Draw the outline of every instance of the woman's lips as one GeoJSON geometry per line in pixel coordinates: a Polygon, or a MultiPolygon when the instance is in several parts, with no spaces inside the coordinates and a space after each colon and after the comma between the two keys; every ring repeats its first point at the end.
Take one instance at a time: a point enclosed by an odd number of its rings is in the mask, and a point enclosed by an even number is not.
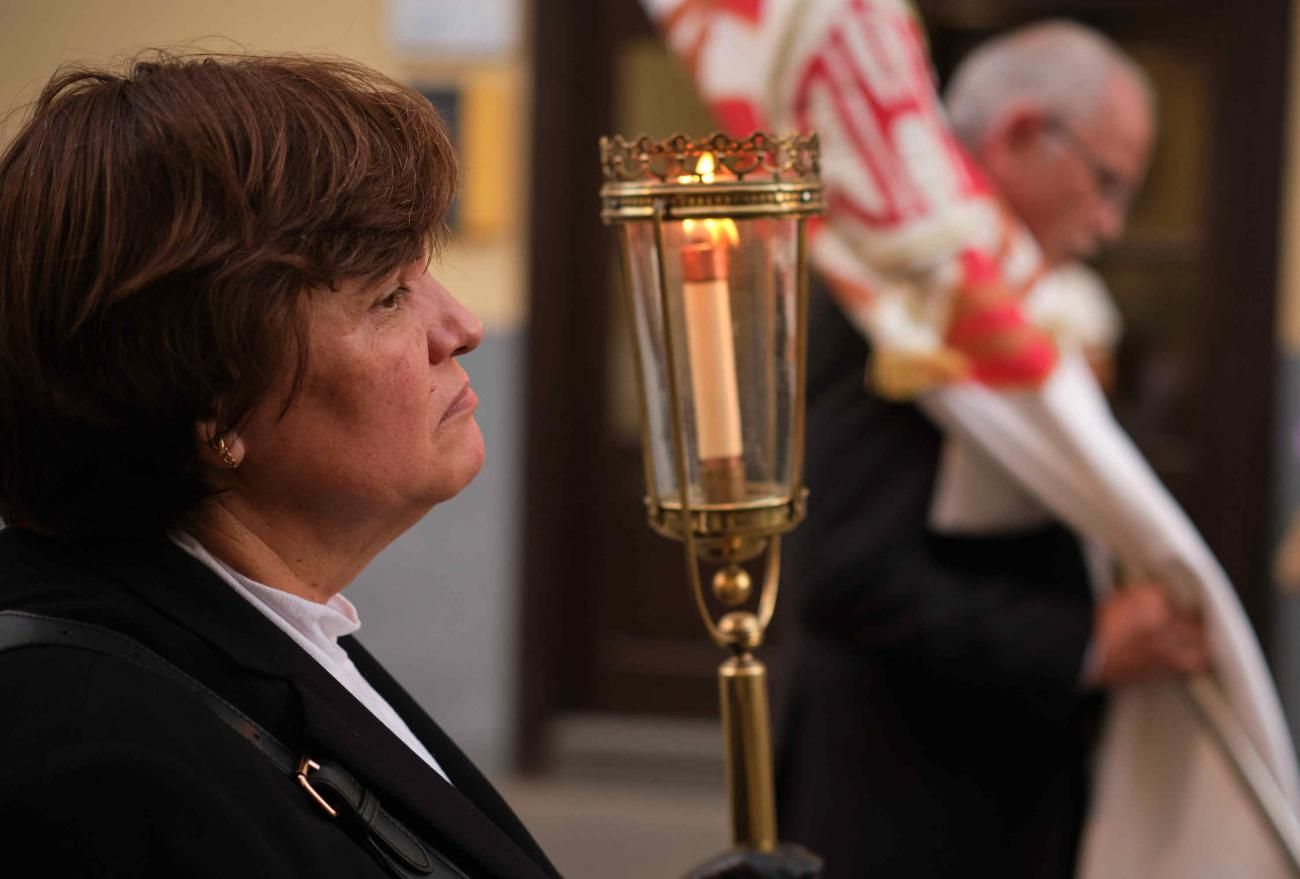
{"type": "Polygon", "coordinates": [[[460,415],[472,412],[477,407],[478,398],[468,381],[444,412],[440,420],[440,424],[460,415]]]}

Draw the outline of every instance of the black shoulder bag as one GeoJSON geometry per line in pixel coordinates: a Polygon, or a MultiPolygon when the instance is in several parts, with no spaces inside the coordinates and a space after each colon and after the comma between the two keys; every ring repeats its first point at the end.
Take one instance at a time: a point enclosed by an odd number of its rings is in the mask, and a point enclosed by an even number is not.
{"type": "Polygon", "coordinates": [[[199,697],[213,713],[272,762],[278,770],[302,788],[330,817],[339,819],[353,837],[366,846],[388,872],[399,879],[468,879],[463,872],[428,844],[419,839],[384,809],[378,798],[343,767],[330,761],[317,761],[305,755],[296,758],[288,748],[244,712],[158,654],[125,635],[97,625],[18,611],[0,611],[0,652],[27,647],[56,646],[112,656],[175,681],[199,697]]]}

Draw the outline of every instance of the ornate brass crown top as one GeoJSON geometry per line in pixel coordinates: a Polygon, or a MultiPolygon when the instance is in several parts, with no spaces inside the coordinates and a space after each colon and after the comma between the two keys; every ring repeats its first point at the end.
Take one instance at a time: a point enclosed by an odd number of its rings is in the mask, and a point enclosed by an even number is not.
{"type": "Polygon", "coordinates": [[[695,139],[680,134],[660,141],[645,136],[629,142],[620,136],[602,138],[600,144],[604,177],[602,218],[608,223],[648,219],[661,209],[665,219],[717,216],[782,216],[819,214],[823,209],[818,135],[790,135],[780,138],[758,131],[740,140],[721,133],[695,139]]]}
{"type": "Polygon", "coordinates": [[[765,176],[774,181],[817,181],[819,172],[819,142],[816,133],[806,136],[794,135],[778,138],[762,132],[756,132],[745,138],[736,139],[720,132],[697,140],[680,134],[660,141],[644,136],[630,142],[619,136],[601,138],[600,144],[605,180],[614,182],[686,182],[681,178],[692,178],[696,181],[713,176],[741,181],[750,178],[765,176]]]}

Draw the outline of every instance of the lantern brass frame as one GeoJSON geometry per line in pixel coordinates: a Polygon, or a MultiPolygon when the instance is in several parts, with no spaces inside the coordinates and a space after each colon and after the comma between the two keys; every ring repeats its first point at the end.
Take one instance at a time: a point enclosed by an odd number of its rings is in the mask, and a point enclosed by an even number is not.
{"type": "Polygon", "coordinates": [[[653,221],[678,493],[677,499],[661,498],[654,468],[642,343],[636,328],[637,307],[626,240],[619,243],[624,290],[633,336],[649,523],[657,533],[684,542],[687,572],[697,610],[714,642],[732,652],[718,669],[733,842],[738,846],[771,852],[777,845],[766,668],[754,655],[774,614],[780,574],[780,535],[797,525],[804,515],[806,496],[802,481],[805,440],[805,377],[807,354],[808,257],[806,218],[824,212],[817,135],[778,138],[757,132],[744,140],[717,134],[696,141],[680,134],[666,140],[602,138],[600,146],[605,179],[601,192],[605,224],[653,221]],[[796,386],[792,420],[790,497],[726,503],[691,503],[680,365],[676,354],[665,261],[664,223],[708,217],[796,219],[796,386]],[[768,554],[755,611],[731,610],[715,621],[706,599],[699,564],[708,561],[722,566],[712,581],[714,594],[725,604],[739,607],[750,599],[749,576],[739,565],[764,553],[768,554]],[[700,157],[708,151],[721,170],[708,179],[696,171],[700,157]]]}

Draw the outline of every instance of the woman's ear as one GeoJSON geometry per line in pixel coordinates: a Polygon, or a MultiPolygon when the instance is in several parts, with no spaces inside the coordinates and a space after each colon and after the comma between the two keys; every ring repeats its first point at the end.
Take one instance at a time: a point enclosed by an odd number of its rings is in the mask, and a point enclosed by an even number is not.
{"type": "Polygon", "coordinates": [[[200,460],[207,465],[216,469],[233,470],[238,468],[243,462],[246,452],[245,442],[236,430],[221,431],[216,421],[207,419],[196,422],[195,433],[200,460]]]}

